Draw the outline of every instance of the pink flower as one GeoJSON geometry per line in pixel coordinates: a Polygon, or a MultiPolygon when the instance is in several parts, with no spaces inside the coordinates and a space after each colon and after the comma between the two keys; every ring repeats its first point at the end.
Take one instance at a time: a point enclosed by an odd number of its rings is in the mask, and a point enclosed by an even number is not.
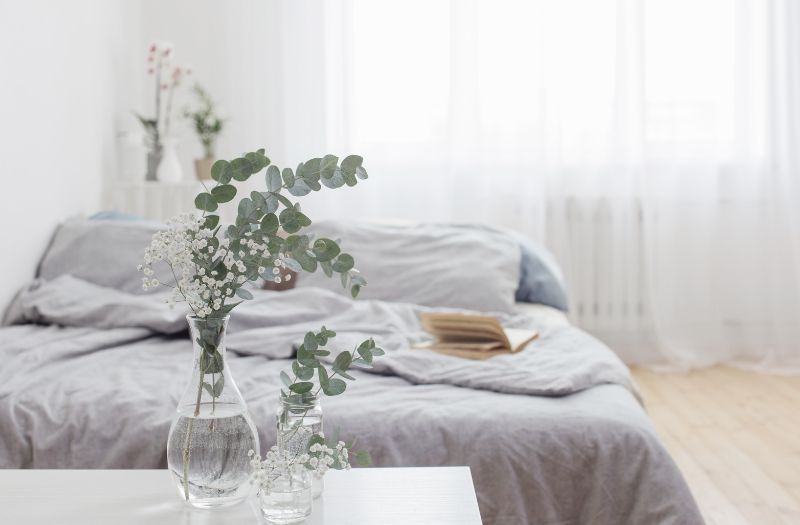
{"type": "Polygon", "coordinates": [[[155,43],[154,43],[150,45],[149,50],[150,53],[155,53],[157,49],[157,47],[155,43]]]}
{"type": "Polygon", "coordinates": [[[167,90],[169,86],[167,85],[169,84],[162,84],[161,88],[163,89],[161,90],[167,90]]]}
{"type": "Polygon", "coordinates": [[[171,48],[165,48],[163,52],[163,56],[169,56],[170,52],[171,52],[171,48]]]}

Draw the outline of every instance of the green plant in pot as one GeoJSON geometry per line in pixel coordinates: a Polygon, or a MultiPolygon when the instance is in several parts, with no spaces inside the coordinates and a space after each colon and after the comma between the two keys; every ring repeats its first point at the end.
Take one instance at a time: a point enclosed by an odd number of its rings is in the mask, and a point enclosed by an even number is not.
{"type": "Polygon", "coordinates": [[[203,158],[194,160],[196,176],[201,180],[211,180],[211,169],[215,161],[215,154],[216,142],[223,130],[225,120],[217,115],[214,101],[201,85],[195,84],[193,91],[197,99],[197,108],[185,111],[185,117],[191,120],[193,127],[202,146],[203,152],[203,158]]]}
{"type": "MultiPolygon", "coordinates": [[[[196,196],[194,203],[201,214],[186,214],[169,221],[169,228],[155,234],[140,266],[145,289],[161,286],[172,287],[171,302],[186,302],[193,314],[187,316],[194,349],[193,367],[188,384],[179,402],[168,439],[167,462],[183,499],[198,507],[217,507],[239,502],[248,495],[250,468],[248,450],[259,450],[258,435],[226,362],[225,335],[229,315],[234,308],[254,295],[246,288],[263,279],[276,281],[290,277],[289,270],[311,272],[321,269],[330,277],[336,274],[354,298],[366,282],[354,266],[354,260],[333,239],[315,238],[302,232],[312,221],[290,197],[300,197],[322,189],[356,185],[359,179],[368,178],[360,157],[352,154],[341,161],[334,154],[308,160],[295,169],[275,167],[262,149],[229,161],[218,160],[211,169],[212,185],[196,196]],[[238,193],[237,184],[264,172],[264,187],[238,200],[235,223],[224,225],[220,223],[219,206],[234,200],[238,193]]],[[[338,379],[321,385],[329,390],[341,387],[338,379]]],[[[298,383],[288,389],[300,395],[306,385],[298,383]]]]}

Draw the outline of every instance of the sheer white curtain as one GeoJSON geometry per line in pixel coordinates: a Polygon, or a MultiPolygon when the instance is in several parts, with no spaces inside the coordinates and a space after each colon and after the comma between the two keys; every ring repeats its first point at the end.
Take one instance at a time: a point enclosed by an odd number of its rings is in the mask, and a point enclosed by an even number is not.
{"type": "Polygon", "coordinates": [[[487,0],[344,1],[225,4],[219,45],[241,53],[216,64],[222,95],[236,116],[231,128],[239,144],[267,142],[279,163],[326,151],[362,153],[372,176],[369,183],[336,196],[311,199],[309,206],[318,215],[483,222],[516,228],[552,247],[570,279],[574,319],[607,340],[627,361],[685,367],[727,362],[785,370],[800,369],[800,288],[798,280],[800,141],[800,11],[790,0],[611,0],[509,1],[487,0]]]}

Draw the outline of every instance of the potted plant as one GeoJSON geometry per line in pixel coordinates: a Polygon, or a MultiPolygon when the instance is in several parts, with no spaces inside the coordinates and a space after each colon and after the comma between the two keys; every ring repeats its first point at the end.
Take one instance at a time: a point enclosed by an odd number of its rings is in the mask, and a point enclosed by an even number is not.
{"type": "Polygon", "coordinates": [[[175,90],[180,84],[183,77],[192,73],[189,67],[172,66],[172,45],[168,43],[152,43],[148,49],[148,73],[154,80],[155,115],[151,118],[136,114],[146,133],[145,142],[147,149],[147,164],[146,181],[162,180],[175,181],[181,178],[180,167],[175,149],[175,141],[169,137],[172,104],[175,90]]]}
{"type": "Polygon", "coordinates": [[[197,109],[185,111],[185,116],[191,120],[195,131],[201,143],[204,156],[194,161],[197,178],[201,180],[211,180],[211,168],[215,161],[215,144],[223,128],[224,120],[216,114],[214,101],[202,86],[195,84],[193,90],[198,100],[197,109]]]}

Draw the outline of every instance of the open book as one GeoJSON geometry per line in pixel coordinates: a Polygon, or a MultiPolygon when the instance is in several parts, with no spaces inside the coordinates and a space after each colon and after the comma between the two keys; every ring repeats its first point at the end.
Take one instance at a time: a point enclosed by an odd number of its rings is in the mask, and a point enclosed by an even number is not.
{"type": "Polygon", "coordinates": [[[421,320],[423,328],[435,337],[434,341],[420,347],[446,354],[471,359],[486,359],[500,354],[518,352],[530,342],[538,337],[538,332],[534,330],[503,328],[497,318],[490,316],[453,313],[421,313],[421,320]]]}

